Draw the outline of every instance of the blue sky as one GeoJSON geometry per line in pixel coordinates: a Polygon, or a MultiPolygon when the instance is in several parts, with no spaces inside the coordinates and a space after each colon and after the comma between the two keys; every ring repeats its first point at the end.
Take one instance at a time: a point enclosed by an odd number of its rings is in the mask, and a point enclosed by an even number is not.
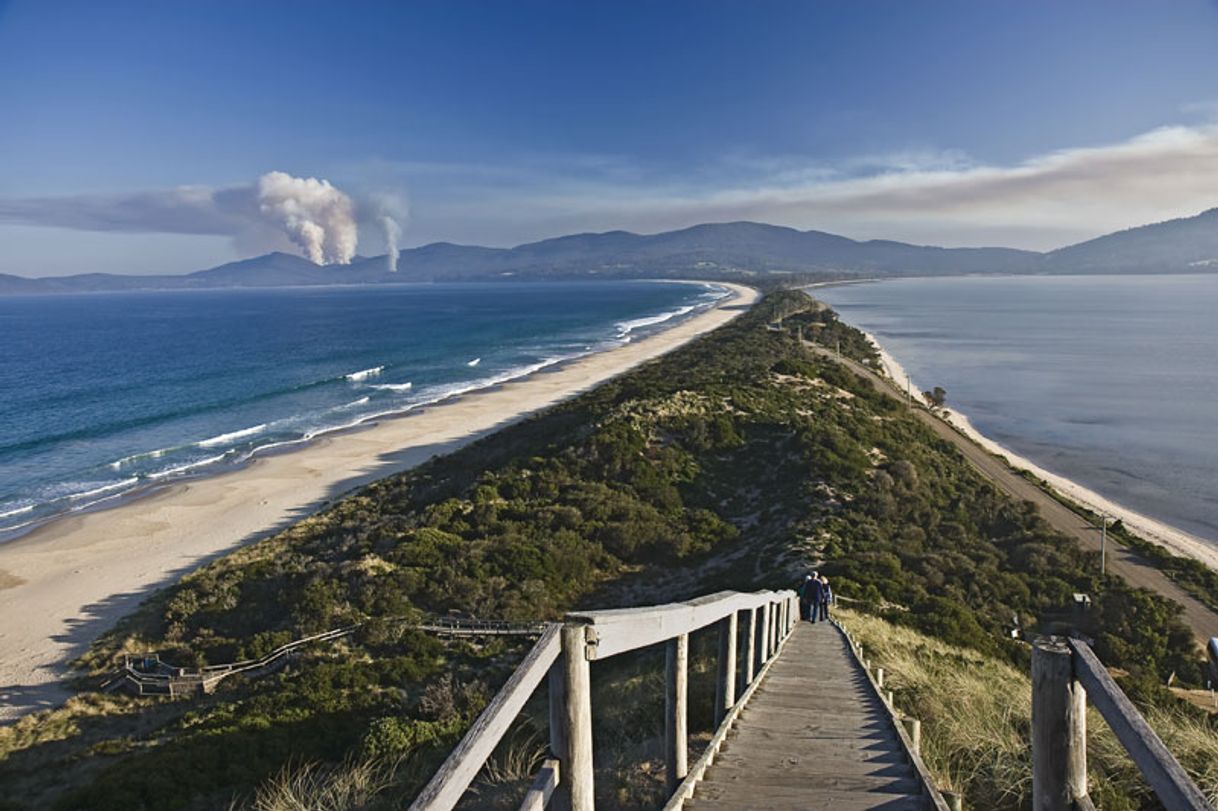
{"type": "Polygon", "coordinates": [[[1044,249],[1142,222],[1192,213],[1218,204],[1218,8],[1213,0],[1158,2],[663,2],[611,3],[21,2],[0,3],[0,271],[34,276],[77,271],[182,272],[293,242],[258,209],[257,180],[270,171],[326,180],[350,200],[362,254],[385,250],[376,200],[390,200],[406,246],[438,240],[505,245],[581,230],[659,230],[713,220],[754,219],[866,238],[885,237],[949,245],[998,244],[1044,249]]]}

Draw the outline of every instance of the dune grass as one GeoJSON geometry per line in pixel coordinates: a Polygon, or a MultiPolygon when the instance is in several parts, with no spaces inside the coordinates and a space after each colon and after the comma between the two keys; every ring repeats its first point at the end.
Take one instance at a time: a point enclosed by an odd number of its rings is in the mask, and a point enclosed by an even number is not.
{"type": "MultiPolygon", "coordinates": [[[[1031,717],[1031,681],[1028,673],[1009,663],[966,648],[954,646],[913,630],[858,611],[838,610],[840,620],[861,643],[874,666],[884,667],[886,686],[893,690],[896,707],[905,714],[923,720],[923,756],[939,788],[963,793],[969,807],[983,809],[1018,809],[1030,807],[1032,770],[1030,743],[1031,717]]],[[[1218,723],[1203,712],[1171,698],[1162,698],[1142,707],[1148,721],[1213,803],[1218,801],[1218,723]]],[[[1157,808],[1150,791],[1102,718],[1092,708],[1088,714],[1088,762],[1091,797],[1104,809],[1157,808]]]]}

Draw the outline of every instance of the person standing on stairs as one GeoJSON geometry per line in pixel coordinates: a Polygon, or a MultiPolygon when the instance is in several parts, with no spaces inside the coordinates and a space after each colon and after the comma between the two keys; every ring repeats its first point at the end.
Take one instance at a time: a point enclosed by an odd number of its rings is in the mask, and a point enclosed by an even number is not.
{"type": "Polygon", "coordinates": [[[823,596],[823,587],[822,580],[817,572],[813,572],[801,590],[801,602],[806,600],[809,608],[805,618],[812,622],[816,622],[823,596]]]}
{"type": "Polygon", "coordinates": [[[800,618],[804,620],[811,619],[816,610],[812,602],[812,590],[811,586],[812,582],[818,578],[818,573],[814,571],[810,574],[805,576],[798,587],[797,591],[799,598],[800,614],[800,618]]]}
{"type": "Polygon", "coordinates": [[[822,576],[818,578],[821,587],[820,601],[818,605],[814,607],[814,611],[819,610],[819,620],[824,621],[829,621],[829,606],[834,601],[834,596],[827,577],[822,576]]]}

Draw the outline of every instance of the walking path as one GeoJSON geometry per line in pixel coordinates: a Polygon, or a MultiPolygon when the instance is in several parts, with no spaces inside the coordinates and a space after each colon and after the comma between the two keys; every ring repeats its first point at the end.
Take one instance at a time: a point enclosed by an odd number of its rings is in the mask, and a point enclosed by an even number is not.
{"type": "Polygon", "coordinates": [[[716,809],[783,811],[816,809],[906,811],[933,807],[895,729],[893,721],[851,652],[843,633],[831,624],[800,622],[785,645],[781,655],[741,713],[724,746],[684,807],[692,811],[712,811],[716,809]]]}

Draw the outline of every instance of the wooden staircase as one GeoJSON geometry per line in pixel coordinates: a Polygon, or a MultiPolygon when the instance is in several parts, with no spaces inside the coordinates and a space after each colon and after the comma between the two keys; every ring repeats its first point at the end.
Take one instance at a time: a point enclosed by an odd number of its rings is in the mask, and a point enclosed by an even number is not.
{"type": "Polygon", "coordinates": [[[838,628],[826,622],[814,624],[800,622],[752,698],[747,702],[718,755],[683,806],[691,811],[763,809],[773,811],[818,809],[908,811],[933,807],[888,712],[866,674],[850,652],[849,643],[838,628]]]}

